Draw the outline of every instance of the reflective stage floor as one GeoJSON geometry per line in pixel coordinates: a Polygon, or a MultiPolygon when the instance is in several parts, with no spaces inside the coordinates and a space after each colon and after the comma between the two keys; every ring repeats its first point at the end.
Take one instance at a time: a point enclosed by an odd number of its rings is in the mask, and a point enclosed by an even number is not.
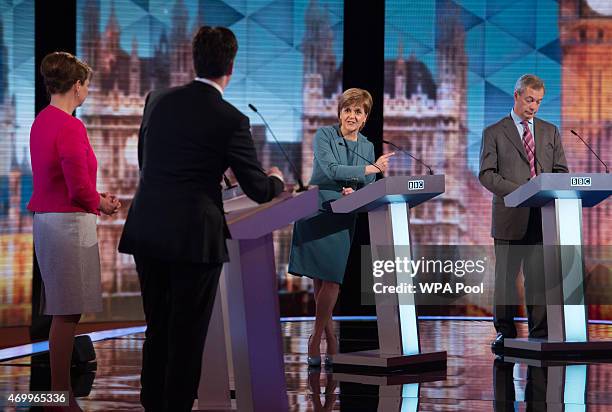
{"type": "MultiPolygon", "coordinates": [[[[494,336],[492,323],[485,321],[443,320],[420,321],[422,351],[446,350],[448,354],[446,374],[429,374],[422,378],[428,382],[418,383],[418,376],[404,377],[403,385],[379,385],[383,380],[373,378],[370,385],[352,383],[353,378],[342,373],[322,370],[309,373],[306,363],[306,348],[312,322],[284,322],[282,326],[290,411],[536,411],[612,411],[612,364],[602,363],[565,366],[556,364],[543,366],[535,362],[514,364],[512,359],[499,360],[490,352],[489,345],[494,336]]],[[[139,383],[141,350],[143,333],[94,342],[98,360],[96,372],[81,372],[74,390],[87,396],[77,399],[84,411],[121,411],[142,410],[139,404],[139,383]]],[[[32,390],[48,390],[49,381],[48,358],[44,354],[19,358],[0,363],[0,406],[8,393],[32,390]]],[[[336,329],[340,334],[342,351],[376,348],[376,327],[373,321],[336,321],[336,329]]],[[[590,339],[612,339],[612,325],[590,325],[590,339]]],[[[520,324],[520,334],[525,335],[525,324],[520,324]]],[[[5,405],[3,410],[12,410],[5,405]]]]}

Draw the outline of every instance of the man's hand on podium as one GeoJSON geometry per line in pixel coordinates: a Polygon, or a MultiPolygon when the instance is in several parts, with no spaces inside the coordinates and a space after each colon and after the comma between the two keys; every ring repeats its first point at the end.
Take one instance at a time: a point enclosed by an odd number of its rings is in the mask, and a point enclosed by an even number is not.
{"type": "Polygon", "coordinates": [[[267,171],[267,175],[276,177],[282,181],[284,184],[284,177],[282,172],[278,167],[274,166],[273,166],[267,171]]]}

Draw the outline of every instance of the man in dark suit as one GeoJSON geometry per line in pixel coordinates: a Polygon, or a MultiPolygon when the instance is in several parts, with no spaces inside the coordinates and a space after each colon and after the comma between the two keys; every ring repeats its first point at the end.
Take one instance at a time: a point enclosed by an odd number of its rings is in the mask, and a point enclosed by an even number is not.
{"type": "Polygon", "coordinates": [[[282,173],[275,167],[266,175],[257,159],[248,118],[223,99],[223,91],[230,79],[237,50],[237,39],[228,28],[201,27],[193,41],[193,61],[198,78],[183,86],[152,92],[147,96],[139,135],[138,156],[140,175],[139,185],[128,214],[119,246],[120,252],[134,255],[140,282],[147,328],[143,351],[141,402],[146,410],[190,411],[197,394],[203,348],[222,266],[228,259],[225,240],[230,236],[224,217],[220,183],[225,170],[230,167],[247,196],[260,203],[269,201],[283,191],[282,173]]]}
{"type": "Polygon", "coordinates": [[[494,351],[503,349],[504,338],[515,338],[517,333],[513,318],[517,312],[516,279],[522,263],[528,316],[529,336],[535,338],[547,338],[547,327],[543,263],[541,213],[540,208],[509,208],[504,205],[504,197],[540,173],[567,173],[568,169],[559,132],[556,126],[535,117],[545,93],[543,81],[536,76],[527,74],[520,77],[515,86],[513,108],[509,115],[484,130],[481,149],[479,179],[483,186],[493,193],[492,210],[492,234],[496,254],[494,320],[497,335],[491,347],[494,351]]]}

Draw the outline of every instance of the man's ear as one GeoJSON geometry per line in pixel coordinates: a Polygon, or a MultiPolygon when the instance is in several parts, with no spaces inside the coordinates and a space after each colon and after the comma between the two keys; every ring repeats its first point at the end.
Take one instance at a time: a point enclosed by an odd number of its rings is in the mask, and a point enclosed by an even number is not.
{"type": "Polygon", "coordinates": [[[229,67],[227,75],[229,76],[233,74],[234,61],[232,61],[229,67]]]}

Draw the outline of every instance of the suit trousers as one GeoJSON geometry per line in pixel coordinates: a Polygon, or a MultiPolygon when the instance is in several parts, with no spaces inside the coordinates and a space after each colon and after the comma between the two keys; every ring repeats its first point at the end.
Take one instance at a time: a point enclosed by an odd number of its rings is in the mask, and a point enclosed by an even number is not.
{"type": "Polygon", "coordinates": [[[541,212],[540,208],[531,208],[527,231],[523,238],[518,240],[508,240],[494,239],[496,261],[495,268],[495,285],[494,324],[496,331],[512,339],[518,335],[514,321],[517,312],[518,297],[516,293],[516,280],[522,265],[524,278],[525,302],[527,306],[529,337],[538,338],[544,338],[548,335],[546,310],[544,262],[543,256],[541,212]]]}
{"type": "Polygon", "coordinates": [[[221,263],[210,264],[179,262],[169,262],[142,256],[134,256],[139,278],[147,327],[143,347],[141,381],[141,402],[146,411],[190,411],[196,398],[201,369],[203,349],[222,267],[221,263]]]}

